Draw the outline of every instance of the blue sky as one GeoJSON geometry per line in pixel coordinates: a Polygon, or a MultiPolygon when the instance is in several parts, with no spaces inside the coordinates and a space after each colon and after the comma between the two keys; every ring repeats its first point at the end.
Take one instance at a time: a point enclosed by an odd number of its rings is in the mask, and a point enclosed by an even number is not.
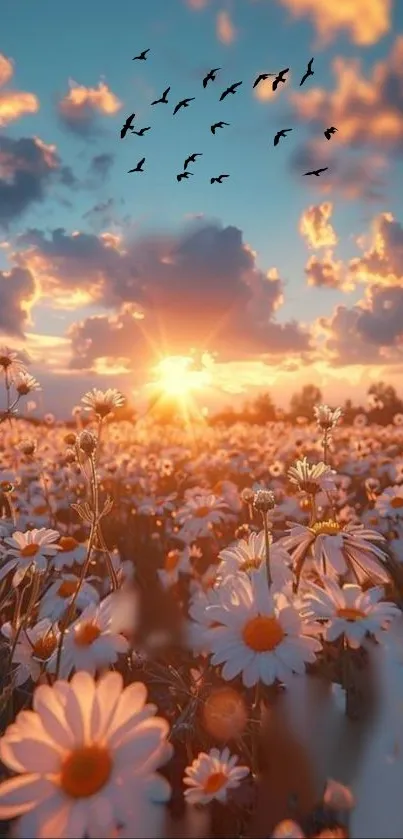
{"type": "MultiPolygon", "coordinates": [[[[366,79],[380,63],[386,65],[386,87],[392,111],[403,102],[403,72],[396,74],[393,55],[403,34],[403,5],[385,4],[390,10],[382,24],[379,0],[368,0],[366,31],[352,10],[341,25],[329,4],[305,0],[240,0],[229,3],[207,0],[196,10],[190,0],[150,0],[146,3],[103,0],[64,3],[3,0],[0,54],[13,63],[13,74],[0,91],[26,91],[37,97],[38,110],[2,120],[1,135],[11,141],[36,137],[53,148],[60,167],[68,167],[74,183],[45,182],[42,195],[12,217],[3,214],[5,247],[0,252],[0,269],[7,271],[17,263],[31,272],[35,282],[35,301],[19,299],[21,318],[0,318],[0,336],[5,343],[27,349],[33,359],[32,371],[51,381],[61,363],[73,398],[96,368],[90,363],[75,372],[69,367],[68,342],[63,343],[63,356],[46,368],[45,343],[26,335],[65,337],[70,326],[96,314],[117,317],[127,301],[122,295],[113,305],[99,293],[90,304],[79,302],[75,308],[61,307],[63,276],[51,284],[56,299],[45,290],[58,256],[48,257],[46,283],[17,239],[32,227],[48,238],[56,228],[99,236],[107,231],[124,241],[165,234],[177,236],[191,219],[240,229],[244,243],[253,250],[258,270],[276,269],[283,285],[272,314],[279,325],[295,321],[303,327],[333,315],[336,305],[375,307],[373,289],[385,281],[385,271],[373,274],[346,292],[341,283],[308,286],[305,268],[309,256],[323,257],[326,246],[309,249],[298,229],[306,208],[331,202],[331,223],[339,241],[331,246],[331,260],[341,260],[343,278],[348,278],[350,260],[364,256],[355,237],[365,235],[370,249],[371,230],[383,213],[391,213],[397,222],[402,222],[401,203],[403,124],[399,142],[395,125],[390,137],[364,138],[363,125],[353,126],[351,142],[343,136],[343,120],[349,134],[355,107],[360,114],[363,104],[350,94],[343,105],[329,106],[329,120],[340,114],[339,132],[328,145],[318,124],[326,116],[320,108],[305,114],[291,97],[319,88],[335,96],[350,63],[358,78],[366,79]],[[103,81],[119,105],[114,114],[105,114],[89,102],[83,111],[91,130],[84,134],[79,108],[69,127],[60,115],[60,103],[69,91],[69,80],[91,91],[103,81]],[[313,143],[322,143],[323,154],[338,157],[337,178],[328,171],[324,179],[304,178],[297,158],[313,143]],[[274,72],[290,65],[290,78],[275,96],[263,101],[253,96],[252,83],[259,72],[274,72]],[[128,136],[122,142],[118,134],[126,114],[136,111],[136,127],[152,126],[146,137],[128,136]],[[175,177],[190,152],[204,153],[193,167],[194,176],[178,184],[175,177]],[[102,154],[111,157],[107,176],[89,174],[92,159],[102,154]],[[219,103],[219,94],[230,82],[244,80],[236,95],[219,103]],[[298,82],[313,54],[315,75],[301,90],[298,82]],[[201,80],[206,70],[222,66],[216,81],[203,90],[201,80]],[[173,105],[186,96],[197,97],[187,110],[172,116],[173,105]],[[168,106],[149,107],[169,84],[171,88],[168,106]],[[281,127],[293,127],[293,131],[273,149],[273,135],[281,127]],[[349,173],[358,171],[362,169],[354,196],[348,195],[349,173]],[[220,118],[232,124],[213,137],[208,127],[220,118]],[[144,174],[126,174],[144,154],[146,159],[144,174]],[[381,184],[375,197],[369,194],[372,173],[379,173],[381,184]],[[210,177],[225,172],[231,176],[223,185],[210,186],[210,177]],[[132,56],[150,46],[147,62],[132,62],[132,56]],[[336,79],[332,68],[335,59],[344,62],[344,69],[336,79]],[[108,213],[92,212],[94,207],[109,203],[108,213]],[[32,322],[23,321],[28,308],[32,322]],[[329,37],[323,39],[323,23],[329,37]]],[[[384,357],[392,379],[399,370],[400,334],[395,343],[377,358],[371,350],[381,347],[377,338],[349,372],[346,366],[344,381],[368,384],[368,359],[385,375],[384,357]]],[[[277,371],[274,382],[279,393],[294,384],[281,380],[279,358],[268,351],[245,354],[259,368],[252,386],[258,387],[264,364],[277,371]]],[[[321,359],[317,351],[300,361],[297,350],[287,349],[308,379],[315,364],[327,389],[322,366],[341,368],[332,355],[321,359]]],[[[382,106],[375,101],[370,118],[375,119],[382,106]]],[[[217,351],[215,346],[197,346],[197,350],[217,351]]],[[[20,165],[15,155],[13,177],[20,165]]],[[[85,268],[80,286],[85,289],[85,268]]],[[[234,361],[243,361],[234,350],[234,361]]],[[[389,236],[391,248],[397,236],[389,236]]],[[[4,291],[3,312],[8,302],[4,291]]]]}

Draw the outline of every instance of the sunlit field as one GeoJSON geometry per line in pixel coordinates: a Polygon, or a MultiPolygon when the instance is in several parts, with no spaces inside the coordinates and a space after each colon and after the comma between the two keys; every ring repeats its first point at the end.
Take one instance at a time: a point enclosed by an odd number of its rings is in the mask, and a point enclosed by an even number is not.
{"type": "Polygon", "coordinates": [[[190,407],[200,382],[187,373],[186,360],[169,359],[156,370],[154,405],[176,397],[172,423],[151,411],[133,420],[116,420],[125,398],[116,389],[86,393],[66,424],[49,415],[36,425],[23,418],[24,403],[39,386],[14,352],[2,347],[0,359],[3,394],[0,431],[1,760],[0,809],[4,837],[292,837],[399,836],[403,823],[400,750],[403,706],[403,574],[403,415],[397,412],[386,425],[370,422],[364,410],[348,425],[340,409],[316,404],[309,419],[211,423],[190,407]]]}

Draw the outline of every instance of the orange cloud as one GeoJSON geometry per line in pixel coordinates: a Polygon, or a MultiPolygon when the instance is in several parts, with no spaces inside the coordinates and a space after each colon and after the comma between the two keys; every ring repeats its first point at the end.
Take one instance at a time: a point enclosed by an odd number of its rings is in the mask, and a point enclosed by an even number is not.
{"type": "Polygon", "coordinates": [[[345,270],[342,261],[336,261],[333,257],[332,251],[329,249],[321,259],[314,255],[310,257],[305,267],[305,271],[307,278],[308,286],[332,288],[345,291],[351,290],[351,286],[347,283],[343,281],[345,270]]]}
{"type": "Polygon", "coordinates": [[[13,76],[14,68],[12,60],[8,58],[2,54],[0,54],[0,87],[6,84],[13,76]]]}
{"type": "Polygon", "coordinates": [[[225,44],[230,45],[235,40],[236,36],[236,31],[232,21],[228,12],[226,11],[220,11],[217,16],[216,27],[217,36],[220,41],[225,44]]]}
{"type": "Polygon", "coordinates": [[[360,61],[337,57],[333,63],[333,71],[336,78],[336,87],[330,92],[322,88],[312,88],[306,92],[295,92],[290,94],[290,100],[297,118],[310,123],[314,130],[332,125],[338,127],[338,132],[330,142],[334,145],[343,144],[358,147],[372,147],[383,150],[401,151],[403,131],[403,36],[398,36],[388,58],[375,64],[368,78],[362,75],[360,61]]]}
{"type": "Polygon", "coordinates": [[[30,93],[17,91],[4,91],[0,93],[0,126],[4,126],[25,114],[38,112],[39,108],[39,100],[35,95],[30,93]]]}
{"type": "Polygon", "coordinates": [[[60,115],[69,127],[78,131],[85,131],[90,128],[97,113],[103,115],[112,116],[122,107],[122,103],[105,82],[100,81],[97,87],[86,87],[77,83],[69,79],[70,90],[61,100],[58,107],[60,115]]]}
{"type": "Polygon", "coordinates": [[[299,231],[311,249],[318,249],[335,245],[338,241],[336,234],[329,220],[332,214],[333,206],[331,202],[323,202],[322,204],[316,205],[312,205],[305,210],[300,218],[299,231]]]}
{"type": "Polygon", "coordinates": [[[396,286],[403,289],[403,226],[395,219],[391,213],[382,213],[373,220],[369,244],[365,251],[365,240],[360,238],[357,243],[364,251],[363,255],[350,261],[349,268],[352,279],[356,281],[384,286],[396,286]]]}
{"type": "Polygon", "coordinates": [[[293,16],[297,18],[309,16],[315,26],[322,44],[328,43],[341,31],[346,31],[350,36],[353,42],[361,46],[367,46],[375,43],[391,29],[392,0],[280,0],[290,11],[293,16]]]}
{"type": "Polygon", "coordinates": [[[255,98],[263,102],[271,100],[276,94],[272,87],[273,79],[269,78],[260,82],[258,86],[253,91],[255,98]]]}

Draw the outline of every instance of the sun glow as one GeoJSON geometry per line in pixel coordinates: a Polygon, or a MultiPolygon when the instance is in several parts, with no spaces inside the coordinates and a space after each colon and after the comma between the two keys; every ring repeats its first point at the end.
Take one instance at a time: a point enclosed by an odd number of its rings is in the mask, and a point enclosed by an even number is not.
{"type": "Polygon", "coordinates": [[[201,389],[209,385],[209,374],[207,370],[191,369],[194,362],[191,357],[179,356],[171,356],[165,358],[159,362],[154,369],[156,377],[154,385],[157,389],[167,395],[182,400],[187,399],[193,391],[201,389]]]}

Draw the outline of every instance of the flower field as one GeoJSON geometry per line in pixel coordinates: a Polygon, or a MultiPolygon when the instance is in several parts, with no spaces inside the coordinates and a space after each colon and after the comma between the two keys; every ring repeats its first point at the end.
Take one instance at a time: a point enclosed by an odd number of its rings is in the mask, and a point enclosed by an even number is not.
{"type": "Polygon", "coordinates": [[[1,729],[0,836],[72,839],[86,837],[345,837],[402,835],[400,740],[403,718],[403,415],[396,414],[389,426],[374,425],[363,412],[348,426],[340,410],[318,404],[310,421],[295,423],[276,421],[259,427],[240,422],[228,428],[203,421],[163,426],[147,416],[135,422],[115,421],[113,413],[125,400],[117,390],[87,392],[69,425],[49,418],[37,426],[18,416],[19,403],[38,385],[13,352],[0,350],[0,372],[5,388],[5,408],[0,417],[0,595],[1,729]]]}

